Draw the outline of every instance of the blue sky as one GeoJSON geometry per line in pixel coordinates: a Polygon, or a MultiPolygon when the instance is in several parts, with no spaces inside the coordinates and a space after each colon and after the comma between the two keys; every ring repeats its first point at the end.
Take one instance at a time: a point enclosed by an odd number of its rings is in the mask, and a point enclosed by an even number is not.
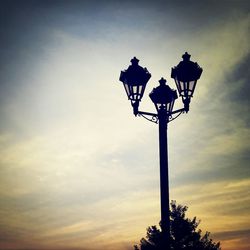
{"type": "MultiPolygon", "coordinates": [[[[105,249],[130,249],[145,234],[146,226],[158,224],[160,218],[159,197],[158,134],[157,126],[141,118],[135,118],[119,78],[120,71],[127,68],[132,57],[136,56],[143,67],[147,67],[152,75],[140,108],[145,111],[154,112],[154,107],[147,95],[163,75],[171,87],[176,88],[170,76],[171,68],[179,63],[184,52],[188,51],[204,70],[193,98],[190,112],[169,124],[170,198],[189,206],[189,216],[196,216],[202,221],[200,226],[203,231],[211,231],[214,239],[222,242],[222,250],[247,250],[250,226],[249,221],[249,138],[249,3],[245,1],[140,1],[134,2],[104,1],[2,1],[0,28],[1,32],[0,121],[0,249],[80,249],[84,250],[105,249]]],[[[181,107],[181,101],[177,101],[176,108],[181,107]]]]}

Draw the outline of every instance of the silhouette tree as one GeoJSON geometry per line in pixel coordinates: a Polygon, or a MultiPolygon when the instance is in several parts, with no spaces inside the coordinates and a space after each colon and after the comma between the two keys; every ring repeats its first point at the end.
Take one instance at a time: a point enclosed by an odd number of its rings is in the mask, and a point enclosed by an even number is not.
{"type": "MultiPolygon", "coordinates": [[[[211,233],[207,232],[202,236],[202,231],[197,228],[200,222],[194,216],[193,220],[186,218],[185,214],[188,208],[187,206],[177,205],[175,201],[171,201],[170,206],[170,250],[221,250],[220,243],[216,243],[209,237],[211,233]]],[[[134,245],[134,250],[166,250],[163,245],[162,231],[155,226],[152,226],[147,228],[146,238],[142,238],[139,245],[134,245]]]]}

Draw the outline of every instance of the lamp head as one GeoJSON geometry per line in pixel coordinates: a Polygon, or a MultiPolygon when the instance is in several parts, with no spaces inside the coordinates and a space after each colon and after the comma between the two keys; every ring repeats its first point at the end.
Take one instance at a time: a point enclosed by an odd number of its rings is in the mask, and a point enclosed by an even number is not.
{"type": "Polygon", "coordinates": [[[160,85],[152,90],[152,91],[149,95],[152,101],[155,105],[156,109],[157,109],[158,113],[162,110],[164,110],[168,113],[167,114],[171,115],[171,111],[172,112],[175,100],[178,98],[177,95],[176,90],[172,90],[167,84],[166,86],[166,80],[163,78],[162,77],[159,81],[160,85]]]}
{"type": "Polygon", "coordinates": [[[135,57],[131,59],[131,64],[128,68],[127,70],[121,71],[120,77],[119,79],[123,84],[127,95],[129,100],[131,100],[132,104],[140,102],[143,96],[146,86],[147,83],[151,76],[151,75],[147,69],[140,66],[139,64],[139,60],[135,57]]]}
{"type": "Polygon", "coordinates": [[[195,62],[190,61],[191,54],[190,56],[186,51],[185,54],[182,56],[183,60],[177,66],[172,68],[171,76],[175,81],[179,94],[182,98],[183,100],[187,99],[191,100],[189,99],[194,96],[193,95],[196,85],[197,81],[200,77],[203,71],[201,67],[195,62]]]}

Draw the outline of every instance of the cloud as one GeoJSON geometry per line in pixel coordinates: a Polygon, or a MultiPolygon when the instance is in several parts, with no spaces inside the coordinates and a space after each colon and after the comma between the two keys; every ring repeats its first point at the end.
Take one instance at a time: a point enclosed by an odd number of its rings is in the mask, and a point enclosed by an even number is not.
{"type": "Polygon", "coordinates": [[[235,249],[237,246],[237,249],[243,250],[247,250],[249,246],[248,240],[250,234],[249,229],[244,230],[226,231],[218,233],[217,233],[213,235],[215,238],[223,240],[222,248],[232,250],[235,249]]]}
{"type": "Polygon", "coordinates": [[[233,239],[244,238],[242,239],[247,238],[245,239],[249,238],[250,232],[250,230],[248,229],[246,230],[230,231],[221,232],[213,235],[217,238],[220,238],[222,240],[229,240],[233,239]]]}

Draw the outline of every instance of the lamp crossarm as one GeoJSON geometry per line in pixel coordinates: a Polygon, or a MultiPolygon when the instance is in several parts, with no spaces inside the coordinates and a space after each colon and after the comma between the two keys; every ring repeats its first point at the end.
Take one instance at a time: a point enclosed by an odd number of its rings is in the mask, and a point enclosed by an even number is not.
{"type": "MultiPolygon", "coordinates": [[[[159,119],[158,116],[158,114],[148,112],[140,111],[138,110],[135,115],[137,116],[141,116],[147,120],[153,122],[157,124],[159,119]]],[[[176,110],[170,113],[172,114],[168,115],[168,122],[170,122],[174,120],[178,117],[183,113],[184,113],[188,111],[184,108],[183,108],[176,110]],[[177,115],[175,117],[171,116],[173,115],[177,115]]]]}
{"type": "Polygon", "coordinates": [[[158,123],[158,115],[154,113],[139,111],[138,111],[137,115],[140,116],[141,116],[147,120],[155,123],[158,123]]]}
{"type": "MultiPolygon", "coordinates": [[[[147,120],[156,123],[158,123],[159,119],[159,115],[154,113],[147,112],[141,111],[138,110],[139,106],[139,102],[136,102],[132,103],[131,101],[131,103],[133,107],[133,111],[135,116],[141,116],[147,120]]],[[[172,121],[176,119],[178,117],[183,113],[187,113],[189,110],[189,105],[184,105],[184,108],[178,109],[167,114],[167,123],[172,121]],[[175,117],[172,116],[175,115],[175,117]]]]}
{"type": "Polygon", "coordinates": [[[138,111],[138,114],[141,115],[145,115],[155,117],[159,116],[158,115],[154,113],[146,112],[142,111],[138,111]]]}
{"type": "Polygon", "coordinates": [[[183,109],[174,110],[176,111],[171,112],[171,114],[168,119],[168,122],[170,122],[174,120],[182,114],[186,112],[187,112],[185,108],[181,108],[183,109]],[[177,114],[174,118],[172,115],[174,115],[177,114]]]}
{"type": "Polygon", "coordinates": [[[171,112],[171,115],[179,113],[182,113],[187,112],[185,108],[182,108],[171,112]]]}

